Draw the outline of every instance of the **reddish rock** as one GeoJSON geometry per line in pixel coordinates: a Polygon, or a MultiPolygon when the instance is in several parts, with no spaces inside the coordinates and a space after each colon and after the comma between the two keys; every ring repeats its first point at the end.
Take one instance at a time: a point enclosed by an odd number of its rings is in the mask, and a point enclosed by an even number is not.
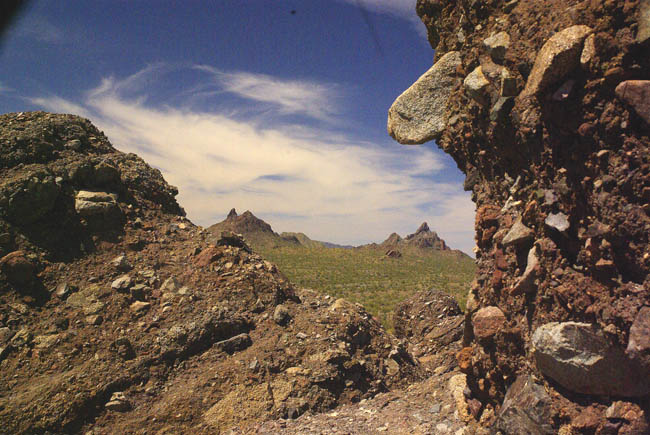
{"type": "Polygon", "coordinates": [[[646,367],[650,370],[650,307],[644,306],[638,312],[629,332],[629,337],[626,352],[629,355],[644,362],[646,367]]]}
{"type": "Polygon", "coordinates": [[[502,249],[495,249],[494,257],[495,259],[495,264],[498,269],[504,270],[504,271],[508,269],[508,263],[502,249]]]}
{"type": "Polygon", "coordinates": [[[501,288],[503,284],[502,279],[503,281],[503,273],[500,269],[496,269],[493,274],[491,280],[491,284],[494,289],[499,289],[501,288]]]}
{"type": "Polygon", "coordinates": [[[212,246],[207,248],[202,251],[195,257],[194,262],[195,266],[203,267],[207,266],[223,255],[222,250],[216,247],[212,246]]]}
{"type": "Polygon", "coordinates": [[[600,424],[602,419],[602,413],[597,408],[593,406],[589,406],[582,411],[577,417],[572,420],[571,426],[576,429],[583,431],[594,431],[600,424]]]}
{"type": "Polygon", "coordinates": [[[0,268],[7,278],[10,283],[17,285],[25,285],[31,283],[35,278],[35,267],[33,263],[26,255],[23,251],[15,251],[6,255],[0,259],[0,268]]]}
{"type": "Polygon", "coordinates": [[[505,324],[506,320],[504,313],[498,307],[492,306],[482,308],[474,314],[472,321],[474,334],[477,338],[482,339],[493,337],[505,324]]]}
{"type": "Polygon", "coordinates": [[[456,357],[459,367],[461,371],[467,373],[470,369],[472,365],[472,352],[473,352],[471,347],[465,347],[457,353],[456,357]]]}
{"type": "Polygon", "coordinates": [[[615,88],[616,95],[622,100],[632,106],[638,115],[648,123],[650,123],[650,80],[629,80],[621,83],[615,88]]]}

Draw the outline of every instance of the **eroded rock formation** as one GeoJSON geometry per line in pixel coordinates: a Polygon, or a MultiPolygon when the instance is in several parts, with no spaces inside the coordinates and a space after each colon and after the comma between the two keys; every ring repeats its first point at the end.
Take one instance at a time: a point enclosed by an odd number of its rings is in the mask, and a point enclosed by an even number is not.
{"type": "Polygon", "coordinates": [[[468,296],[464,348],[458,355],[461,368],[467,374],[472,398],[480,401],[480,423],[508,434],[520,427],[532,433],[648,433],[648,384],[650,353],[647,337],[650,290],[650,108],[648,98],[650,86],[649,1],[512,0],[471,1],[417,0],[417,12],[428,29],[429,40],[436,53],[435,65],[409,90],[399,97],[389,112],[388,131],[401,143],[419,143],[433,137],[467,176],[465,184],[477,206],[476,227],[478,275],[468,296]],[[427,87],[440,92],[422,92],[422,81],[440,79],[427,87]],[[460,60],[452,73],[446,66],[451,56],[460,60]]]}

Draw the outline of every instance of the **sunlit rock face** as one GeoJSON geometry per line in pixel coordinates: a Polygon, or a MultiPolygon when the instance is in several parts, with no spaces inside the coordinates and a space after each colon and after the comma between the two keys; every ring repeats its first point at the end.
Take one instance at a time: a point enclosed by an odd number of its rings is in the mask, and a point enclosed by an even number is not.
{"type": "Polygon", "coordinates": [[[525,423],[543,433],[645,433],[648,410],[645,381],[650,373],[650,351],[642,332],[647,330],[650,301],[650,134],[647,73],[650,69],[647,1],[519,1],[455,2],[442,0],[418,0],[416,11],[426,26],[436,59],[433,69],[451,55],[460,60],[454,71],[438,79],[427,71],[428,86],[423,90],[421,79],[398,98],[389,113],[389,131],[400,143],[417,143],[434,137],[438,146],[450,154],[467,177],[465,184],[478,208],[475,222],[478,272],[467,300],[465,347],[459,354],[473,398],[481,402],[481,424],[503,430],[525,423]],[[444,103],[441,128],[433,130],[427,118],[403,114],[399,124],[395,122],[395,107],[403,107],[406,99],[412,107],[431,105],[430,111],[444,103]],[[515,396],[535,404],[525,415],[511,407],[515,396]],[[434,132],[416,137],[396,133],[400,123],[412,130],[434,132]],[[625,409],[629,418],[618,418],[625,409]]]}

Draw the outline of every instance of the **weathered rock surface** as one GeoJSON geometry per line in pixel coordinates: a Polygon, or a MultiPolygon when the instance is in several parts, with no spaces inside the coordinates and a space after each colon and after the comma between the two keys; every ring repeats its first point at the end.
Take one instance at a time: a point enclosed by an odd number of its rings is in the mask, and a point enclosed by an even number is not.
{"type": "Polygon", "coordinates": [[[629,330],[629,337],[626,352],[629,356],[636,359],[642,363],[646,370],[650,370],[650,307],[644,306],[638,312],[629,330]]]}
{"type": "Polygon", "coordinates": [[[650,38],[650,0],[640,0],[639,4],[638,17],[638,25],[637,32],[636,41],[641,44],[645,44],[650,38]]]}
{"type": "Polygon", "coordinates": [[[551,400],[543,386],[535,382],[533,378],[527,375],[520,375],[508,389],[496,422],[495,428],[505,434],[524,433],[534,435],[550,435],[556,433],[553,429],[551,418],[551,400]]]}
{"type": "Polygon", "coordinates": [[[617,86],[615,91],[617,96],[627,103],[631,105],[639,116],[646,121],[646,123],[650,124],[650,80],[629,80],[621,83],[617,86]]]}
{"type": "Polygon", "coordinates": [[[518,219],[513,225],[503,239],[501,243],[505,246],[522,243],[533,238],[534,233],[531,229],[527,227],[522,223],[521,219],[518,219]]]}
{"type": "Polygon", "coordinates": [[[438,59],[436,63],[409,88],[397,98],[389,110],[388,115],[388,133],[397,141],[404,144],[417,144],[426,142],[440,136],[446,127],[448,122],[447,103],[452,92],[457,83],[456,70],[461,64],[461,58],[458,52],[449,52],[438,59]]]}
{"type": "Polygon", "coordinates": [[[640,372],[638,366],[624,355],[624,351],[616,346],[591,324],[572,322],[552,322],[537,328],[532,337],[533,353],[540,371],[568,389],[578,393],[627,397],[644,396],[650,393],[650,381],[645,373],[640,372]]]}
{"type": "Polygon", "coordinates": [[[647,416],[650,409],[643,394],[648,368],[643,336],[645,307],[650,306],[650,156],[650,141],[641,88],[628,82],[646,81],[650,65],[645,29],[648,1],[573,1],[449,2],[418,0],[416,9],[435,45],[437,57],[453,51],[461,56],[463,66],[457,70],[463,79],[479,66],[490,85],[484,89],[490,104],[478,103],[462,88],[454,88],[446,104],[450,121],[435,143],[454,158],[476,203],[476,254],[478,273],[467,299],[468,314],[463,349],[457,354],[460,367],[466,375],[471,398],[480,402],[478,416],[486,427],[498,420],[504,433],[515,433],[522,418],[510,412],[501,414],[506,394],[517,376],[530,376],[547,392],[550,433],[643,433],[643,425],[636,426],[641,412],[647,416]],[[622,379],[620,372],[603,373],[590,387],[578,373],[561,383],[545,373],[533,353],[533,335],[539,326],[555,322],[592,325],[607,351],[593,353],[626,370],[631,381],[622,379]],[[506,326],[487,340],[474,335],[474,314],[486,307],[499,307],[507,320],[506,326]],[[505,31],[511,39],[502,59],[490,55],[484,40],[505,31]],[[517,244],[506,237],[518,219],[533,235],[517,244]],[[517,95],[507,99],[500,95],[500,74],[506,70],[517,95]],[[618,400],[627,403],[617,415],[629,414],[630,420],[605,417],[605,410],[618,400]]]}
{"type": "Polygon", "coordinates": [[[559,32],[553,36],[546,42],[537,55],[523,92],[523,96],[532,95],[537,95],[566,76],[570,72],[579,65],[584,40],[593,30],[587,26],[579,25],[567,28],[559,32]]]}
{"type": "Polygon", "coordinates": [[[496,61],[500,61],[504,59],[507,50],[510,44],[510,37],[507,32],[502,31],[485,39],[483,42],[483,45],[486,49],[492,58],[496,61]]]}
{"type": "Polygon", "coordinates": [[[75,197],[75,209],[82,217],[88,217],[98,215],[103,215],[109,213],[117,208],[116,195],[114,194],[103,192],[79,191],[75,197]]]}
{"type": "Polygon", "coordinates": [[[470,73],[465,79],[463,83],[466,90],[469,95],[478,102],[482,104],[486,102],[486,90],[490,83],[487,79],[483,73],[482,68],[479,66],[470,73]]]}
{"type": "Polygon", "coordinates": [[[472,317],[473,333],[479,339],[490,338],[499,332],[506,322],[505,315],[500,308],[492,306],[479,309],[472,317]]]}

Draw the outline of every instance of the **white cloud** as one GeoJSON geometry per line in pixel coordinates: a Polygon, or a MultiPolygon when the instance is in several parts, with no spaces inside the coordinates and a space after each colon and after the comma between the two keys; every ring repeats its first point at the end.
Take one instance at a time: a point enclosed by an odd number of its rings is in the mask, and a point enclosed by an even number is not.
{"type": "MultiPolygon", "coordinates": [[[[337,86],[308,81],[278,79],[268,75],[243,72],[230,73],[205,65],[201,65],[194,68],[210,74],[215,84],[219,89],[247,99],[270,104],[285,114],[300,114],[323,120],[331,119],[337,109],[334,101],[338,96],[337,86]]],[[[219,92],[208,88],[201,91],[209,94],[219,92]]]]}
{"type": "Polygon", "coordinates": [[[401,18],[412,19],[413,16],[416,16],[415,10],[416,4],[416,0],[339,0],[353,5],[358,7],[362,7],[369,11],[397,16],[401,18]]]}
{"type": "Polygon", "coordinates": [[[63,30],[46,19],[42,17],[29,17],[24,20],[21,20],[19,25],[17,28],[17,35],[43,42],[53,44],[61,43],[64,39],[64,34],[63,30]]]}
{"type": "MultiPolygon", "coordinates": [[[[414,231],[424,219],[452,246],[469,252],[473,246],[474,206],[460,186],[436,182],[429,176],[444,167],[439,153],[424,147],[404,147],[388,142],[382,146],[309,125],[280,124],[262,128],[256,119],[241,120],[222,112],[148,105],[146,96],[154,91],[149,86],[155,81],[165,79],[151,69],[123,80],[107,79],[98,87],[88,92],[83,102],[72,102],[56,97],[31,98],[33,103],[48,110],[77,113],[89,118],[106,133],[113,144],[122,151],[137,153],[150,164],[161,169],[167,181],[179,187],[179,201],[194,222],[206,226],[223,219],[230,208],[235,207],[241,212],[247,209],[271,223],[276,231],[302,231],[314,239],[353,244],[380,241],[395,230],[403,235],[414,231]],[[127,88],[131,94],[137,87],[133,83],[141,83],[137,97],[126,97],[121,93],[127,88]]],[[[271,77],[253,82],[273,82],[271,77]]],[[[286,96],[281,90],[279,100],[284,101],[286,96]]],[[[256,94],[249,99],[259,100],[256,94]]]]}

